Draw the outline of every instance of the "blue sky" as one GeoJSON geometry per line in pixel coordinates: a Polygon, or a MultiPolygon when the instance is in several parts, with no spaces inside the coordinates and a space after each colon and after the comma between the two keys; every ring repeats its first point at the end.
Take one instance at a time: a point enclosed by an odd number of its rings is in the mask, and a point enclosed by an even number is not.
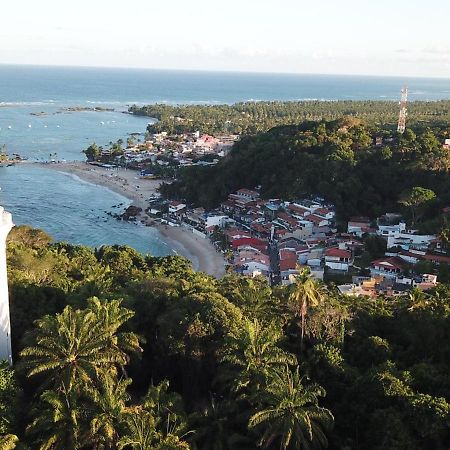
{"type": "Polygon", "coordinates": [[[75,1],[39,0],[15,0],[2,2],[0,37],[0,63],[73,65],[280,72],[450,77],[450,0],[444,0],[332,0],[310,1],[298,0],[229,0],[219,2],[215,0],[79,0],[75,1]]]}

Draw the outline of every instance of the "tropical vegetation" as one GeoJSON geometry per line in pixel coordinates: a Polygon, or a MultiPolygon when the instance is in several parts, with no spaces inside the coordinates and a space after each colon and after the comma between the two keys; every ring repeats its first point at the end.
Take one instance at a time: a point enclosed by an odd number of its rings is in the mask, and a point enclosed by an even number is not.
{"type": "MultiPolygon", "coordinates": [[[[154,123],[148,125],[149,132],[185,133],[198,131],[215,135],[220,134],[243,134],[247,135],[267,131],[275,126],[296,124],[306,121],[335,120],[345,116],[349,116],[363,120],[372,125],[384,124],[392,131],[396,130],[399,108],[397,102],[368,100],[358,101],[264,101],[214,105],[179,105],[157,104],[142,106],[133,105],[129,110],[132,114],[148,116],[158,120],[154,123]]],[[[436,102],[416,101],[408,103],[408,126],[446,126],[450,120],[450,100],[441,100],[436,102]]]]}
{"type": "Polygon", "coordinates": [[[19,226],[10,233],[8,250],[14,366],[0,366],[0,449],[184,449],[320,449],[447,449],[450,437],[450,287],[442,284],[431,293],[417,293],[394,299],[341,297],[335,289],[301,275],[292,287],[268,286],[264,280],[228,275],[219,280],[192,270],[188,261],[178,256],[156,257],[142,255],[127,247],[111,246],[95,249],[63,243],[53,243],[45,233],[19,226]]]}
{"type": "Polygon", "coordinates": [[[410,128],[403,134],[392,131],[386,126],[371,125],[353,117],[346,117],[330,121],[309,121],[294,125],[283,125],[249,136],[244,136],[234,146],[228,156],[222,159],[214,166],[195,166],[182,168],[177,171],[175,181],[162,185],[161,192],[168,198],[177,199],[209,209],[216,207],[232,193],[243,187],[252,189],[259,187],[263,198],[280,198],[293,201],[310,196],[318,196],[335,205],[339,219],[344,221],[355,215],[377,217],[386,212],[401,211],[410,222],[423,222],[419,225],[426,231],[438,231],[441,221],[440,210],[450,205],[450,150],[443,144],[450,136],[449,125],[429,127],[419,126],[414,130],[410,128]]]}

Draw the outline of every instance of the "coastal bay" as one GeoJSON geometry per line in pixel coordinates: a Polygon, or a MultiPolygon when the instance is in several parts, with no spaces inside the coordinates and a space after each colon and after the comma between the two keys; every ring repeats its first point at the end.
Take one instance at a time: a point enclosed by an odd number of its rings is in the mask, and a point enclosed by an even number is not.
{"type": "MultiPolygon", "coordinates": [[[[146,200],[156,194],[161,181],[140,178],[136,171],[119,168],[113,170],[76,161],[71,162],[48,164],[35,164],[41,167],[72,175],[86,182],[106,188],[129,199],[132,205],[144,209],[149,206],[146,200]]],[[[189,259],[192,263],[194,269],[219,278],[225,273],[225,261],[222,254],[218,252],[209,240],[195,235],[185,227],[172,227],[150,219],[143,211],[136,219],[144,226],[157,229],[168,247],[176,253],[189,259]]]]}

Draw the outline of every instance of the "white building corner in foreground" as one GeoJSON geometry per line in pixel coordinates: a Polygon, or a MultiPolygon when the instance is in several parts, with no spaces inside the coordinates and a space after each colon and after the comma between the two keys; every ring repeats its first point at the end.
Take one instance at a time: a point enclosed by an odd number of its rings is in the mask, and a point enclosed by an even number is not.
{"type": "Polygon", "coordinates": [[[12,221],[12,217],[10,213],[5,211],[3,207],[0,206],[0,361],[5,360],[12,364],[11,335],[8,288],[6,256],[6,239],[10,231],[14,225],[12,221]]]}

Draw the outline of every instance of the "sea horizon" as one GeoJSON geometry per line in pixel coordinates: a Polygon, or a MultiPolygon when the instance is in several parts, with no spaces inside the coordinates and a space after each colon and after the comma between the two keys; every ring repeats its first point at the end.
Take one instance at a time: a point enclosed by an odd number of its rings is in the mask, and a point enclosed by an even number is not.
{"type": "Polygon", "coordinates": [[[12,67],[47,68],[53,68],[89,70],[107,70],[130,71],[167,72],[194,73],[217,74],[234,74],[239,75],[243,74],[254,75],[267,75],[308,76],[331,77],[350,77],[377,78],[411,79],[424,80],[437,80],[450,81],[450,77],[434,76],[402,75],[389,75],[358,73],[335,73],[313,72],[297,72],[263,71],[212,69],[190,69],[178,68],[156,67],[122,66],[102,66],[84,65],[36,64],[14,63],[0,63],[0,68],[6,66],[12,67]]]}
{"type": "Polygon", "coordinates": [[[450,79],[434,78],[339,74],[311,74],[252,72],[183,70],[134,68],[115,68],[72,66],[18,65],[0,64],[0,106],[111,106],[125,108],[133,104],[141,105],[158,103],[179,104],[230,104],[240,102],[273,101],[309,101],[362,100],[399,101],[400,89],[406,84],[409,89],[409,100],[432,101],[450,99],[450,79]]]}

